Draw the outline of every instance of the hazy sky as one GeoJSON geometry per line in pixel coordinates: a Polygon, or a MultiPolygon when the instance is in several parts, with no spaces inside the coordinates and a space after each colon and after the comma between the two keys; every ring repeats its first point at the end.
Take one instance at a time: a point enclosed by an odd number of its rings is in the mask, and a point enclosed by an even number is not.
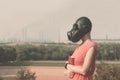
{"type": "Polygon", "coordinates": [[[39,35],[34,33],[37,32],[41,35],[44,34],[46,38],[54,38],[54,40],[58,40],[58,35],[60,36],[60,40],[62,41],[66,41],[67,39],[66,32],[71,29],[72,26],[76,19],[82,16],[86,16],[90,18],[93,24],[92,34],[92,38],[96,39],[106,38],[107,35],[109,37],[107,38],[117,39],[119,38],[120,40],[120,0],[0,0],[0,38],[5,38],[15,34],[17,36],[20,32],[18,31],[21,31],[26,28],[28,29],[29,36],[33,37],[39,35]]]}

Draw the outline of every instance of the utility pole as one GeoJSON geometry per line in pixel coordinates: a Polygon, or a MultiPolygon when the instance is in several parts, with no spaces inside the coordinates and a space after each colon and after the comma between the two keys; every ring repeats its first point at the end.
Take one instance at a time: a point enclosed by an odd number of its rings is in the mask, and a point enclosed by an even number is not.
{"type": "Polygon", "coordinates": [[[58,43],[62,42],[61,41],[61,36],[60,33],[61,35],[61,30],[59,28],[58,31],[58,43]]]}
{"type": "Polygon", "coordinates": [[[106,33],[106,40],[108,40],[108,35],[106,33]]]}

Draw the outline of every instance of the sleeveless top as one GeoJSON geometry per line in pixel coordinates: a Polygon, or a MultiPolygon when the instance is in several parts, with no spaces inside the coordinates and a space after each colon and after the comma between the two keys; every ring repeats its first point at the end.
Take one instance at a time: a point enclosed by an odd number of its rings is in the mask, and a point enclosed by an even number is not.
{"type": "MultiPolygon", "coordinates": [[[[72,56],[74,57],[74,65],[79,65],[82,66],[84,62],[85,57],[88,50],[92,47],[94,47],[95,49],[96,50],[97,47],[97,44],[95,42],[89,41],[88,43],[85,44],[76,48],[72,56]]],[[[91,66],[89,72],[87,73],[87,75],[78,74],[78,73],[75,73],[73,78],[70,79],[69,77],[69,80],[92,80],[92,75],[93,75],[95,68],[96,55],[94,56],[93,64],[91,66]]],[[[95,54],[96,54],[96,53],[95,54]]]]}

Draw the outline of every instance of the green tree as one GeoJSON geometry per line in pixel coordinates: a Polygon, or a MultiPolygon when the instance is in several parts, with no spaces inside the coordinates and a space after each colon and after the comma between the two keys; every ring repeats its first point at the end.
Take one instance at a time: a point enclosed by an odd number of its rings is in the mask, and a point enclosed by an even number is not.
{"type": "Polygon", "coordinates": [[[6,62],[5,59],[4,49],[1,47],[0,48],[0,63],[5,63],[6,62]]]}

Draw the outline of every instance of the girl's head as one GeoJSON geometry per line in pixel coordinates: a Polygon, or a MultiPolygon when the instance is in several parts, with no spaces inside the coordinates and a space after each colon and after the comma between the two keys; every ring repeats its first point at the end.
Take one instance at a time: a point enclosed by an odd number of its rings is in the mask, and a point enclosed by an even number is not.
{"type": "Polygon", "coordinates": [[[80,19],[79,17],[73,25],[73,28],[69,31],[67,32],[68,38],[70,41],[74,42],[78,42],[82,37],[86,35],[86,34],[91,32],[92,24],[89,18],[85,17],[80,17],[80,19]]]}

